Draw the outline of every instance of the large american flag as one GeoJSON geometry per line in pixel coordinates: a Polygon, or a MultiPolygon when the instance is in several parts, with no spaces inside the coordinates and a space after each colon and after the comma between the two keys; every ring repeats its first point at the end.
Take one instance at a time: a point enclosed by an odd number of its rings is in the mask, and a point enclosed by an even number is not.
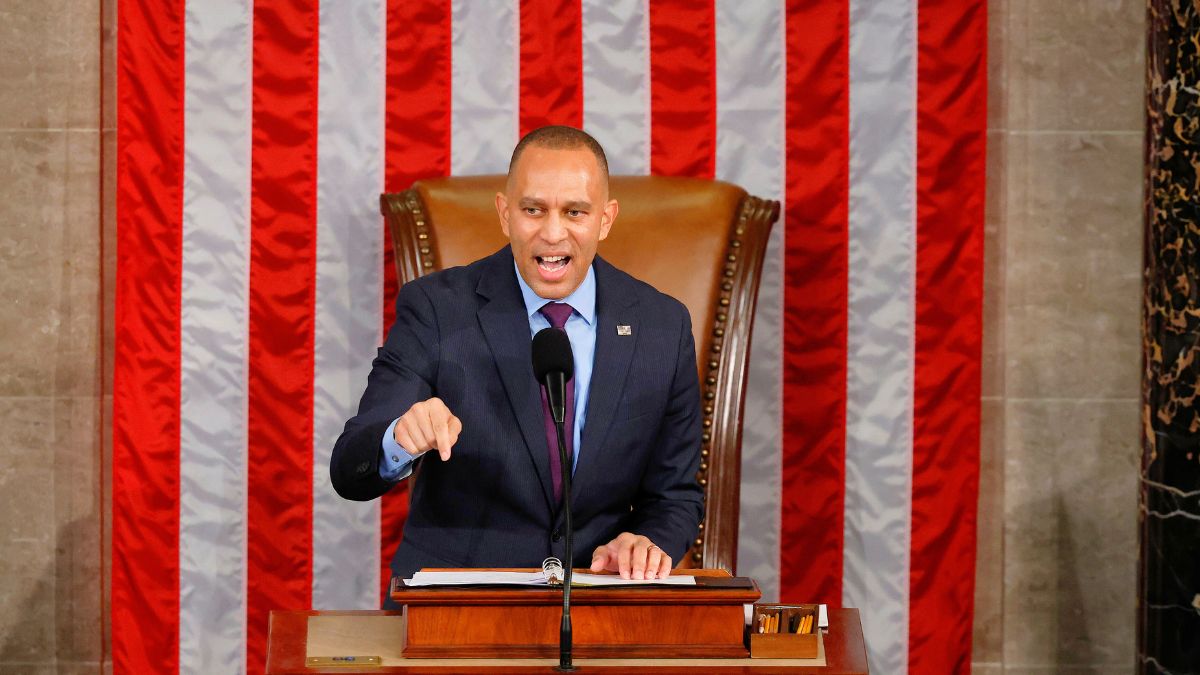
{"type": "Polygon", "coordinates": [[[766,598],[860,607],[874,673],[966,673],[970,663],[978,458],[986,78],[985,0],[118,0],[118,251],[114,401],[112,628],[117,672],[262,672],[270,608],[376,608],[404,517],[403,493],[367,505],[343,501],[329,488],[329,450],[363,389],[370,360],[388,325],[395,281],[376,198],[422,177],[503,172],[518,134],[549,122],[583,126],[605,145],[614,173],[715,176],[784,203],[784,217],[771,236],[755,327],[745,428],[738,574],[756,577],[766,598]]]}

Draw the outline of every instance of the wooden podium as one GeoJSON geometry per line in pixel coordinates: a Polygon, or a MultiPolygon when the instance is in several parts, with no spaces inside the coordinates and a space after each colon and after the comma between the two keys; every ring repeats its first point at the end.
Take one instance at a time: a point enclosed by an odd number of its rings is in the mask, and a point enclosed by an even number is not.
{"type": "MultiPolygon", "coordinates": [[[[723,570],[688,570],[681,573],[696,577],[696,586],[573,587],[571,601],[573,652],[576,658],[637,657],[737,658],[749,656],[744,643],[744,605],[756,602],[762,594],[751,579],[735,579],[723,570]]],[[[407,608],[406,658],[542,658],[558,656],[563,589],[556,587],[405,587],[401,579],[392,579],[391,600],[407,608]]]]}
{"type": "MultiPolygon", "coordinates": [[[[552,673],[558,662],[558,630],[562,607],[562,590],[539,587],[405,587],[394,582],[390,596],[405,607],[401,611],[272,611],[265,660],[267,674],[362,673],[552,673]],[[345,663],[349,657],[378,657],[376,665],[345,663]],[[337,668],[321,664],[332,657],[342,662],[337,668]]],[[[866,649],[857,609],[830,609],[828,631],[819,631],[817,658],[751,658],[744,644],[745,608],[761,596],[755,583],[730,577],[727,572],[687,569],[673,573],[695,575],[697,586],[579,587],[571,590],[571,616],[576,669],[582,673],[599,670],[609,673],[690,673],[701,669],[705,675],[791,671],[808,674],[866,675],[866,649]]]]}
{"type": "MultiPolygon", "coordinates": [[[[526,659],[477,658],[473,659],[410,659],[401,654],[405,631],[405,618],[399,611],[325,611],[295,610],[271,612],[266,673],[270,675],[309,675],[319,673],[340,673],[457,675],[461,673],[554,673],[558,658],[526,659]],[[309,667],[306,661],[307,656],[372,655],[383,657],[379,666],[309,667]]],[[[830,629],[822,632],[822,651],[817,659],[788,659],[754,658],[722,659],[614,658],[573,660],[580,673],[602,672],[611,673],[649,672],[659,675],[690,672],[700,672],[711,675],[795,672],[801,675],[867,675],[868,669],[858,609],[830,609],[829,614],[830,629]]]]}
{"type": "MultiPolygon", "coordinates": [[[[558,631],[561,608],[561,590],[540,588],[396,588],[394,598],[405,605],[405,611],[275,611],[271,612],[266,673],[488,673],[553,672],[557,662],[558,631]],[[308,664],[307,657],[378,656],[380,665],[325,667],[308,664]]],[[[791,671],[861,675],[868,673],[865,649],[857,609],[831,609],[829,631],[821,631],[819,657],[811,659],[751,659],[744,645],[744,605],[759,599],[758,586],[738,587],[724,571],[686,570],[677,572],[714,580],[696,587],[574,588],[572,594],[574,660],[578,671],[669,673],[702,670],[707,674],[791,671]]]]}

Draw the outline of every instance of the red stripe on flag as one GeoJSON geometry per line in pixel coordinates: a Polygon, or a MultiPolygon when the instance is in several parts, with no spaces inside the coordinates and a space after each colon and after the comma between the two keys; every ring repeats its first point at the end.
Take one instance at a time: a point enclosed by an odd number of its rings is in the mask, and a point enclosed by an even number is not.
{"type": "Polygon", "coordinates": [[[713,178],[715,170],[716,127],[716,75],[715,16],[713,2],[697,2],[693,0],[656,0],[649,3],[650,83],[651,114],[650,119],[650,172],[654,175],[674,175],[713,178]]]}
{"type": "Polygon", "coordinates": [[[124,0],[118,6],[117,80],[117,273],[115,282],[113,416],[112,632],[113,666],[116,672],[174,672],[179,668],[179,479],[183,141],[184,131],[184,4],[181,0],[149,3],[124,0]]]}
{"type": "Polygon", "coordinates": [[[783,420],[780,588],[781,599],[842,605],[845,430],[846,409],[849,115],[848,111],[849,23],[847,3],[788,1],[786,22],[786,138],[783,420]]]}
{"type": "Polygon", "coordinates": [[[318,0],[290,0],[255,4],[253,20],[253,104],[251,166],[251,227],[249,305],[248,420],[247,672],[263,672],[268,614],[271,609],[307,609],[311,603],[314,331],[315,291],[318,35],[318,0]]]}
{"type": "Polygon", "coordinates": [[[582,42],[582,8],[580,0],[520,0],[519,99],[519,126],[521,135],[545,125],[556,124],[583,127],[582,42]]]}
{"type": "Polygon", "coordinates": [[[986,66],[987,10],[985,1],[949,2],[919,1],[917,16],[917,240],[912,523],[910,597],[909,668],[914,673],[970,672],[974,586],[980,407],[986,121],[986,66]]]}
{"type": "MultiPolygon", "coordinates": [[[[388,193],[408,189],[415,180],[448,175],[450,170],[451,134],[451,0],[388,0],[387,16],[385,131],[385,188],[388,193]]],[[[381,508],[381,600],[390,580],[390,561],[402,537],[403,525],[408,512],[408,482],[404,481],[383,497],[381,508]]],[[[390,233],[384,227],[384,257],[383,330],[388,330],[396,318],[394,304],[398,286],[390,233]]]]}

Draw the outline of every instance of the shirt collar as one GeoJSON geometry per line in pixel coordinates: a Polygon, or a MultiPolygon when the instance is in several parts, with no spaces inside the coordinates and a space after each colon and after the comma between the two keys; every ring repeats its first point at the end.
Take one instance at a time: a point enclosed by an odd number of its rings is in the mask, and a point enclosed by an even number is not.
{"type": "Polygon", "coordinates": [[[571,305],[575,313],[579,314],[589,325],[594,323],[595,313],[596,287],[594,273],[594,266],[589,266],[588,271],[583,281],[577,289],[565,298],[558,301],[541,298],[527,285],[514,261],[514,267],[528,316],[532,315],[537,312],[548,302],[563,302],[571,305]]]}

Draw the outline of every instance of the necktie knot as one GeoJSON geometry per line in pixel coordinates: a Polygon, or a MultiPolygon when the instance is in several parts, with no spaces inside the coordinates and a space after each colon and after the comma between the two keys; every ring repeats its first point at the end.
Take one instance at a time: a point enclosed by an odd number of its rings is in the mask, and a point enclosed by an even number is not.
{"type": "Polygon", "coordinates": [[[540,308],[539,312],[548,319],[552,327],[558,329],[564,329],[566,322],[573,311],[573,307],[567,303],[553,302],[549,302],[540,308]]]}

